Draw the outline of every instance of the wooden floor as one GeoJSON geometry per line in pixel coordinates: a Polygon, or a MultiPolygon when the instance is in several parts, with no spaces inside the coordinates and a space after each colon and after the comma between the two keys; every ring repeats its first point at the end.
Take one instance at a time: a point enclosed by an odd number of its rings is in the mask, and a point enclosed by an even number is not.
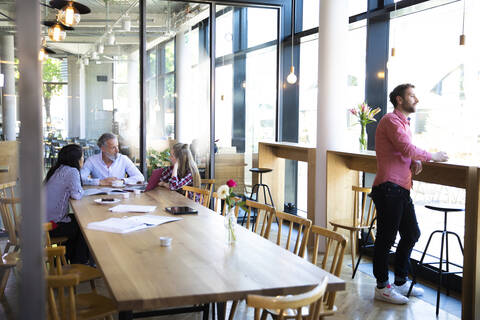
{"type": "MultiPolygon", "coordinates": [[[[374,300],[373,296],[375,284],[375,280],[370,276],[362,272],[358,272],[354,280],[351,279],[351,267],[344,266],[342,272],[342,277],[347,283],[347,291],[339,293],[336,300],[336,304],[339,310],[336,315],[326,318],[330,319],[380,319],[384,320],[391,319],[417,319],[421,320],[432,319],[437,319],[435,316],[435,306],[416,298],[411,298],[409,304],[402,306],[397,306],[374,300]]],[[[17,292],[17,287],[15,279],[15,274],[9,280],[5,298],[0,299],[1,310],[0,311],[0,319],[12,320],[17,318],[16,314],[17,306],[16,296],[17,292]]],[[[241,303],[238,308],[235,318],[240,320],[253,319],[253,310],[246,307],[245,303],[241,303]]],[[[202,320],[202,314],[188,314],[182,315],[157,317],[148,319],[197,320],[202,320]]],[[[105,285],[102,281],[97,281],[97,286],[102,294],[108,295],[108,291],[105,285]]],[[[438,319],[460,319],[441,310],[438,319]]],[[[85,284],[80,286],[79,291],[89,291],[89,286],[85,284]]],[[[345,261],[348,261],[349,257],[345,257],[345,261]]]]}

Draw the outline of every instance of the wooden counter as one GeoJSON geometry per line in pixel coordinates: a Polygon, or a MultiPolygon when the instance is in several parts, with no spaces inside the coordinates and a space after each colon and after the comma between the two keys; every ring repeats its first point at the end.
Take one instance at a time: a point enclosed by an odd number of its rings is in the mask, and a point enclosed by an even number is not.
{"type": "MultiPolygon", "coordinates": [[[[274,203],[277,210],[283,211],[284,207],[285,164],[285,159],[307,162],[308,166],[308,174],[307,215],[310,220],[315,221],[315,200],[316,188],[315,184],[316,168],[316,148],[312,146],[308,146],[296,143],[280,142],[259,142],[258,155],[258,166],[261,168],[272,168],[273,172],[263,174],[263,182],[269,186],[272,193],[274,203]]],[[[258,198],[262,199],[260,193],[258,198]]]]}
{"type": "MultiPolygon", "coordinates": [[[[480,275],[479,271],[480,265],[480,252],[477,248],[480,243],[479,223],[480,175],[480,168],[476,166],[467,164],[441,163],[428,162],[423,164],[423,170],[421,174],[414,176],[414,180],[466,189],[466,198],[464,252],[464,268],[462,290],[462,319],[480,319],[480,275]]],[[[357,184],[359,171],[376,173],[376,158],[374,152],[356,153],[333,151],[327,151],[327,181],[326,222],[333,218],[351,218],[353,201],[351,186],[357,184]]]]}

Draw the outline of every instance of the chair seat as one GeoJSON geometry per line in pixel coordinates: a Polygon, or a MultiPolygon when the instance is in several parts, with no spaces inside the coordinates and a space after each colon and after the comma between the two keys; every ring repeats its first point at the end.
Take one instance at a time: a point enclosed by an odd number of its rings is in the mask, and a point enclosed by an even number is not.
{"type": "Polygon", "coordinates": [[[77,294],[76,299],[77,319],[80,320],[99,319],[115,313],[117,310],[115,302],[111,299],[107,297],[93,293],[89,293],[85,294],[77,294]]]}
{"type": "Polygon", "coordinates": [[[273,169],[267,168],[252,168],[248,171],[256,173],[265,173],[273,171],[273,169]]]}
{"type": "MultiPolygon", "coordinates": [[[[354,225],[353,221],[350,219],[339,219],[337,220],[329,221],[330,224],[335,227],[346,229],[352,231],[356,231],[365,230],[369,228],[371,226],[367,225],[359,225],[361,224],[354,225]]],[[[375,228],[375,227],[376,226],[372,227],[375,228]]]]}
{"type": "Polygon", "coordinates": [[[81,282],[85,282],[86,281],[98,279],[103,277],[103,276],[100,270],[87,265],[79,264],[68,264],[63,266],[63,274],[70,274],[74,273],[78,274],[80,283],[81,282]]]}
{"type": "Polygon", "coordinates": [[[11,252],[3,255],[1,261],[0,266],[5,267],[12,267],[16,266],[19,261],[19,257],[18,252],[11,252]]]}
{"type": "Polygon", "coordinates": [[[434,203],[436,204],[426,205],[424,206],[427,208],[435,211],[446,212],[458,212],[465,211],[465,208],[462,206],[453,204],[441,203],[434,203]]]}
{"type": "Polygon", "coordinates": [[[50,241],[53,246],[53,244],[57,245],[61,245],[67,242],[68,241],[68,237],[52,237],[51,236],[50,241]]]}
{"type": "MultiPolygon", "coordinates": [[[[337,306],[333,306],[333,308],[329,310],[328,311],[327,306],[324,302],[323,305],[322,309],[319,314],[321,318],[322,317],[329,316],[335,314],[337,310],[337,306]]],[[[284,319],[295,319],[297,315],[297,310],[293,309],[285,309],[283,312],[284,319]]],[[[280,310],[276,310],[269,309],[265,310],[270,314],[271,314],[274,319],[279,316],[279,314],[280,310]]],[[[309,308],[308,306],[304,306],[303,308],[302,306],[302,318],[304,318],[308,317],[309,313],[309,308]]]]}

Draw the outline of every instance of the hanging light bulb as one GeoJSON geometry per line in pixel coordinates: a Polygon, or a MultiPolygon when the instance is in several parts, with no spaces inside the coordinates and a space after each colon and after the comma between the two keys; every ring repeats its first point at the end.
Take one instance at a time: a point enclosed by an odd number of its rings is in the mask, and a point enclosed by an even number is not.
{"type": "Polygon", "coordinates": [[[97,51],[99,54],[103,54],[104,52],[104,45],[101,43],[100,42],[97,46],[97,51]]]}
{"type": "Polygon", "coordinates": [[[465,33],[465,0],[463,2],[463,11],[462,28],[462,35],[461,33],[459,42],[460,46],[465,46],[465,42],[466,38],[465,33]]]}
{"type": "Polygon", "coordinates": [[[294,52],[294,44],[295,24],[295,0],[294,0],[292,4],[292,18],[291,22],[292,26],[291,31],[291,40],[292,38],[291,45],[291,65],[290,72],[287,77],[286,81],[290,84],[295,84],[297,80],[297,75],[296,77],[295,72],[293,60],[294,52]]]}
{"type": "Polygon", "coordinates": [[[83,64],[86,66],[89,65],[89,58],[87,57],[86,56],[83,60],[83,64]]]}
{"type": "Polygon", "coordinates": [[[295,84],[297,80],[297,76],[296,76],[294,71],[294,67],[292,64],[289,75],[287,77],[287,79],[286,79],[289,84],[295,84]]]}
{"type": "Polygon", "coordinates": [[[56,23],[50,27],[49,26],[48,33],[49,38],[53,41],[63,41],[66,37],[66,32],[62,25],[58,23],[56,23]]]}
{"type": "Polygon", "coordinates": [[[125,16],[123,20],[123,29],[124,31],[129,32],[131,31],[131,21],[129,16],[125,16]]]}
{"type": "Polygon", "coordinates": [[[98,60],[99,56],[98,56],[97,52],[93,51],[95,52],[92,52],[91,57],[92,60],[98,60]]]}
{"type": "Polygon", "coordinates": [[[38,60],[41,62],[45,61],[48,57],[48,55],[45,49],[42,47],[39,51],[38,60]]]}
{"type": "Polygon", "coordinates": [[[113,31],[109,33],[108,38],[107,40],[109,45],[114,45],[115,43],[115,34],[113,32],[113,31]]]}
{"type": "Polygon", "coordinates": [[[67,26],[73,26],[77,25],[80,21],[80,14],[73,4],[73,1],[69,1],[68,4],[61,9],[58,14],[58,21],[67,26]]]}

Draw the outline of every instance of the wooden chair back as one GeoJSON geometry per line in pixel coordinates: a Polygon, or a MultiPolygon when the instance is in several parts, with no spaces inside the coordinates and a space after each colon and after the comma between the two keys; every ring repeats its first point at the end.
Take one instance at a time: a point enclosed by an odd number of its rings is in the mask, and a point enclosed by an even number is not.
{"type": "Polygon", "coordinates": [[[65,256],[66,250],[65,246],[58,246],[54,247],[45,247],[45,256],[46,262],[45,266],[46,268],[47,274],[54,275],[63,275],[63,266],[65,263],[65,256]]]}
{"type": "Polygon", "coordinates": [[[311,220],[298,216],[279,211],[276,211],[275,215],[277,219],[278,225],[277,241],[277,245],[281,245],[282,235],[282,227],[284,223],[288,223],[288,227],[289,227],[287,239],[285,246],[285,250],[290,250],[290,245],[292,241],[292,235],[296,238],[293,253],[300,256],[300,257],[304,257],[307,243],[312,222],[311,220]],[[293,230],[296,230],[296,237],[294,234],[293,230]]]}
{"type": "Polygon", "coordinates": [[[212,195],[213,189],[215,183],[215,179],[201,179],[201,188],[209,191],[210,195],[209,201],[208,202],[207,207],[210,207],[210,203],[212,195]]]}
{"type": "MultiPolygon", "coordinates": [[[[217,193],[218,192],[213,192],[212,195],[212,199],[214,199],[214,208],[213,210],[217,213],[223,216],[225,216],[227,212],[227,208],[228,209],[226,204],[224,200],[222,203],[222,200],[217,193]]],[[[237,197],[233,198],[237,201],[241,201],[241,198],[237,197]]],[[[234,211],[237,216],[238,218],[238,211],[234,211]]]]}
{"type": "Polygon", "coordinates": [[[48,307],[50,318],[54,320],[76,320],[77,318],[75,292],[75,287],[79,282],[79,276],[75,274],[69,274],[67,275],[51,275],[47,276],[48,307]],[[58,294],[54,294],[56,290],[58,294]]]}
{"type": "MultiPolygon", "coordinates": [[[[311,226],[311,233],[314,238],[314,248],[312,260],[313,264],[317,265],[318,253],[320,240],[321,236],[326,242],[326,247],[323,259],[320,267],[340,278],[340,275],[343,263],[344,254],[347,242],[347,238],[341,234],[315,225],[311,226]],[[330,247],[334,247],[334,252],[330,261],[329,257],[330,247]]],[[[323,300],[328,310],[334,310],[335,292],[328,292],[325,296],[323,300]]]]}
{"type": "Polygon", "coordinates": [[[376,215],[376,209],[373,201],[368,199],[368,194],[371,193],[371,188],[367,188],[352,186],[352,190],[354,193],[354,204],[353,225],[369,226],[376,215]]]}
{"type": "Polygon", "coordinates": [[[210,191],[208,190],[203,189],[190,186],[185,186],[181,189],[185,191],[185,197],[189,198],[195,201],[196,202],[198,202],[205,207],[209,208],[208,207],[210,200],[210,191]]]}
{"type": "Polygon", "coordinates": [[[11,183],[0,184],[0,212],[3,225],[8,235],[8,239],[3,253],[8,253],[12,246],[16,252],[19,248],[19,238],[20,216],[17,207],[20,203],[20,199],[15,197],[14,189],[16,184],[15,182],[9,182],[11,183]]]}
{"type": "MultiPolygon", "coordinates": [[[[253,213],[256,212],[257,217],[255,223],[253,231],[263,237],[268,239],[270,234],[271,225],[273,220],[275,217],[275,208],[271,207],[271,206],[247,199],[245,202],[246,213],[247,217],[246,221],[246,228],[249,229],[250,227],[250,221],[253,213]]],[[[239,210],[240,210],[239,206],[235,206],[235,214],[238,219],[239,210]]]]}
{"type": "Polygon", "coordinates": [[[299,320],[303,319],[310,320],[317,320],[322,309],[322,304],[321,300],[326,290],[328,279],[326,276],[315,288],[305,293],[296,295],[288,296],[273,297],[254,295],[247,295],[247,306],[255,308],[254,317],[255,320],[260,320],[260,311],[267,309],[271,309],[276,310],[276,319],[282,320],[285,318],[284,311],[288,309],[296,310],[296,314],[295,319],[299,320]],[[302,308],[307,306],[309,307],[309,311],[306,317],[302,316],[302,308]]]}

